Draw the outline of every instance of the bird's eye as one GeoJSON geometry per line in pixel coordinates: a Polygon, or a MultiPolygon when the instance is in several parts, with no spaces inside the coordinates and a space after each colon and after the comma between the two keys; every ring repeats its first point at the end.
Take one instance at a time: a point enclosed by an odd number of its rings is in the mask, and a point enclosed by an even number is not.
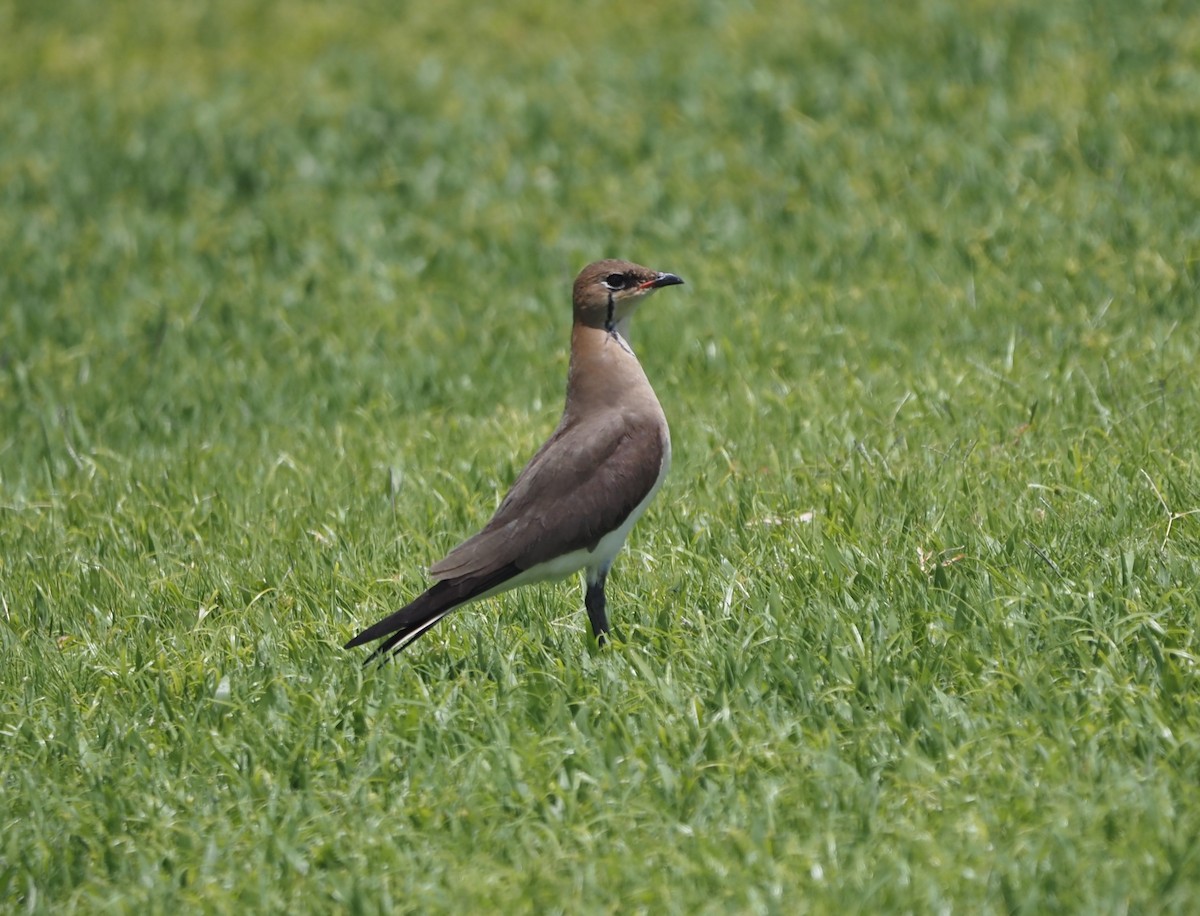
{"type": "Polygon", "coordinates": [[[626,287],[626,278],[624,274],[618,273],[614,273],[607,276],[603,281],[605,286],[611,290],[620,290],[626,287]]]}

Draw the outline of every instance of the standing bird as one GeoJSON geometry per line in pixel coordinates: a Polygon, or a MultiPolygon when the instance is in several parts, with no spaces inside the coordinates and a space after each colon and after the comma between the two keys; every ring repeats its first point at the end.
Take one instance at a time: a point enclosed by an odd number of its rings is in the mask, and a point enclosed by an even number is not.
{"type": "Polygon", "coordinates": [[[525,467],[487,525],[429,568],[435,583],[415,600],[352,638],[346,649],[384,638],[368,661],[394,650],[400,651],[461,605],[526,584],[585,571],[585,603],[594,635],[602,644],[609,630],[605,593],[606,576],[628,534],[658,490],[668,470],[671,455],[668,425],[661,407],[627,339],[630,319],[637,306],[655,289],[684,283],[678,276],[619,260],[602,260],[584,267],[573,285],[574,318],[564,413],[556,430],[525,467]]]}

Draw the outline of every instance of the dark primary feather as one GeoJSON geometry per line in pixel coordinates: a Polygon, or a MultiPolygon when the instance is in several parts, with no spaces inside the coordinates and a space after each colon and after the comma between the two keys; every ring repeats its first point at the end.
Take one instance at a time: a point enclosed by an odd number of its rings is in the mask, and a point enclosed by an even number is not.
{"type": "Polygon", "coordinates": [[[488,575],[461,577],[454,580],[438,582],[413,601],[360,633],[347,643],[345,648],[352,648],[385,636],[391,636],[369,657],[368,661],[386,653],[399,643],[403,643],[402,648],[455,608],[499,586],[521,572],[514,566],[510,565],[494,570],[488,575]]]}

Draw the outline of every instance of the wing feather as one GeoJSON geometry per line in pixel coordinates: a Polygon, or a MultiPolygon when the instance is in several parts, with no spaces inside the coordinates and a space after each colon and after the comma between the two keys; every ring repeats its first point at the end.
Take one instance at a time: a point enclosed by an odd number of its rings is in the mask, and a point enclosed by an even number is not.
{"type": "Polygon", "coordinates": [[[523,470],[489,523],[478,533],[456,547],[429,571],[438,580],[486,574],[490,569],[512,564],[523,571],[554,557],[577,550],[594,548],[602,537],[619,526],[655,486],[661,473],[666,450],[665,427],[653,417],[632,420],[615,411],[610,415],[591,419],[585,431],[578,425],[562,424],[523,470]]]}

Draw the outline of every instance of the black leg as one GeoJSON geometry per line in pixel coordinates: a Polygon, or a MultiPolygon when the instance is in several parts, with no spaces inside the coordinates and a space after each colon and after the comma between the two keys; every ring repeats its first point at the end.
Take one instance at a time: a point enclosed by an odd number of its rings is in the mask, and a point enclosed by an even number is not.
{"type": "Polygon", "coordinates": [[[588,581],[586,586],[585,603],[594,635],[602,646],[606,641],[605,634],[609,633],[609,626],[606,611],[605,583],[607,574],[602,572],[595,581],[588,581]]]}

